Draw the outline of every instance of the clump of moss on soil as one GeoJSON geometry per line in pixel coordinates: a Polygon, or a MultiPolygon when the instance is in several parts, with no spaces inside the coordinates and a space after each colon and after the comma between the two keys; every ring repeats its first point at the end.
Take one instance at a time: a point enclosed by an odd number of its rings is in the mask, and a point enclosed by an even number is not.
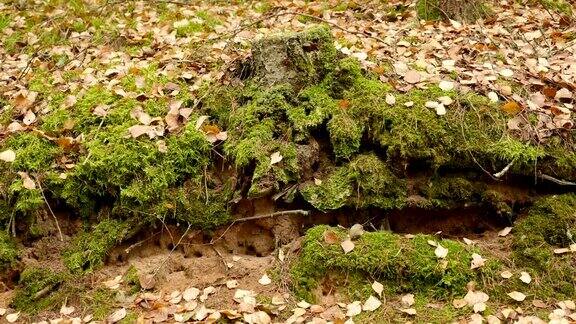
{"type": "Polygon", "coordinates": [[[576,244],[576,240],[573,235],[576,231],[576,193],[565,194],[545,197],[537,200],[526,216],[518,221],[514,226],[513,255],[514,261],[521,266],[533,269],[540,277],[539,287],[542,294],[555,297],[560,296],[570,298],[576,294],[576,260],[572,253],[560,254],[555,254],[554,250],[560,248],[567,248],[576,244]]]}
{"type": "Polygon", "coordinates": [[[69,249],[64,252],[63,256],[64,262],[71,272],[76,273],[89,272],[102,265],[109,250],[123,240],[128,233],[131,227],[128,223],[115,220],[104,220],[96,224],[92,230],[80,233],[75,237],[69,249]]]}
{"type": "Polygon", "coordinates": [[[17,247],[15,242],[11,239],[7,233],[2,231],[0,234],[0,272],[6,271],[8,269],[14,266],[18,260],[20,253],[17,247]]]}
{"type": "Polygon", "coordinates": [[[19,286],[11,302],[11,306],[18,310],[31,314],[34,314],[42,310],[59,307],[65,298],[65,293],[63,289],[59,289],[61,284],[66,280],[71,278],[66,273],[60,272],[55,272],[46,268],[41,268],[34,267],[26,268],[20,275],[19,286]]]}
{"type": "Polygon", "coordinates": [[[478,249],[450,240],[440,240],[428,235],[416,235],[412,240],[389,232],[366,232],[356,241],[354,250],[345,255],[339,244],[327,244],[324,239],[325,232],[332,232],[343,240],[345,231],[327,226],[317,226],[307,231],[303,244],[301,255],[291,271],[292,279],[296,292],[302,297],[315,298],[311,294],[326,273],[335,272],[360,275],[366,278],[373,278],[380,281],[395,293],[408,292],[424,292],[432,296],[442,298],[465,292],[467,283],[474,281],[482,282],[483,277],[491,278],[500,265],[497,261],[488,261],[486,265],[479,269],[471,270],[470,265],[473,253],[480,253],[478,249]],[[439,259],[434,252],[435,248],[428,243],[429,240],[436,241],[449,250],[447,259],[439,259]]]}

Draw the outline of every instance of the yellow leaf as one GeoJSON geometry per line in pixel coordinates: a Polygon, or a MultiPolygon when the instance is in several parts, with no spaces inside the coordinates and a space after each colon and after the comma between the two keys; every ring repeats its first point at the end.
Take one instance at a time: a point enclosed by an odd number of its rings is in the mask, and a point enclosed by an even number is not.
{"type": "Polygon", "coordinates": [[[510,115],[514,115],[520,112],[522,109],[520,105],[514,101],[509,101],[505,103],[501,108],[503,111],[510,115]]]}

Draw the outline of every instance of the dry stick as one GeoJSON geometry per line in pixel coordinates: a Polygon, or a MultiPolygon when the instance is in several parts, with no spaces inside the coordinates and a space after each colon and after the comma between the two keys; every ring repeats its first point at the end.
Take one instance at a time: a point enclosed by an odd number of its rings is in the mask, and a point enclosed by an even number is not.
{"type": "Polygon", "coordinates": [[[576,183],[574,182],[569,181],[555,178],[551,176],[544,174],[540,173],[539,175],[542,179],[550,181],[555,183],[559,185],[566,186],[576,186],[576,183]]]}
{"type": "Polygon", "coordinates": [[[168,255],[162,262],[154,271],[152,275],[152,277],[155,277],[160,269],[164,266],[175,250],[180,244],[183,239],[187,234],[191,227],[191,224],[189,223],[187,228],[185,232],[182,235],[179,240],[173,247],[170,251],[168,255]]]}
{"type": "Polygon", "coordinates": [[[56,216],[53,211],[47,200],[40,182],[37,178],[36,181],[39,187],[40,192],[51,214],[54,219],[59,235],[60,239],[60,241],[63,241],[63,235],[56,216]]]}
{"type": "Polygon", "coordinates": [[[310,212],[305,210],[288,210],[286,211],[281,211],[268,214],[261,215],[257,215],[243,218],[236,219],[232,222],[241,222],[245,221],[261,219],[266,218],[283,216],[292,215],[301,215],[306,216],[310,214],[310,212]]]}
{"type": "Polygon", "coordinates": [[[516,160],[513,160],[500,171],[492,175],[497,178],[501,178],[503,175],[507,173],[510,168],[511,168],[515,161],[516,160]]]}

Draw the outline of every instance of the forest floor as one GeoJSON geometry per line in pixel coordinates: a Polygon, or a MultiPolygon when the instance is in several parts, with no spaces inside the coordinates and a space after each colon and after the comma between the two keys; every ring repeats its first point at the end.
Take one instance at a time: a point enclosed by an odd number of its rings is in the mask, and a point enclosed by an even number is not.
{"type": "MultiPolygon", "coordinates": [[[[206,149],[215,153],[236,134],[220,125],[201,126],[208,116],[195,116],[215,84],[234,87],[243,65],[250,57],[253,43],[270,35],[303,31],[319,23],[329,27],[339,56],[355,58],[362,70],[391,88],[384,101],[389,105],[424,106],[441,118],[454,107],[450,96],[411,99],[408,94],[433,88],[458,97],[471,93],[482,98],[505,118],[505,131],[530,145],[497,168],[474,161],[480,173],[488,176],[506,200],[524,203],[516,218],[538,217],[541,210],[563,221],[562,239],[543,243],[547,260],[552,259],[550,274],[576,267],[576,244],[569,229],[576,229],[575,199],[567,198],[554,208],[555,198],[573,195],[576,178],[576,162],[556,173],[537,174],[506,185],[497,182],[533,148],[560,143],[573,148],[576,89],[576,27],[574,15],[564,3],[498,1],[489,17],[474,23],[418,20],[416,5],[410,1],[138,1],[37,0],[0,2],[0,171],[10,173],[18,184],[2,183],[0,193],[7,203],[12,193],[39,192],[27,202],[44,213],[33,223],[41,229],[16,239],[20,251],[18,265],[0,276],[0,322],[80,323],[84,322],[135,323],[181,322],[314,323],[450,322],[469,323],[576,323],[576,294],[576,281],[567,270],[559,275],[562,296],[546,285],[555,279],[516,261],[514,254],[523,234],[511,219],[503,220],[466,205],[450,210],[444,206],[432,211],[418,207],[388,214],[389,224],[374,220],[373,214],[354,220],[354,208],[325,213],[311,200],[307,201],[319,210],[301,215],[291,214],[268,217],[280,209],[258,200],[234,207],[236,221],[217,223],[207,233],[179,221],[161,221],[103,252],[106,261],[83,275],[42,284],[41,288],[26,286],[23,267],[44,267],[55,273],[66,273],[71,266],[62,259],[85,220],[96,216],[78,216],[87,203],[79,194],[72,213],[60,202],[81,191],[78,187],[43,191],[40,173],[51,183],[66,182],[76,169],[85,170],[82,180],[108,176],[117,188],[130,184],[132,199],[144,190],[125,180],[132,165],[105,160],[116,152],[97,151],[99,137],[113,132],[106,118],[122,132],[117,143],[150,137],[150,147],[162,153],[174,143],[165,139],[195,123],[212,147],[206,149]],[[380,265],[406,251],[418,261],[418,248],[427,251],[419,271],[408,265],[392,275],[400,287],[391,287],[371,274],[375,269],[387,275],[395,271],[380,265]],[[314,278],[315,288],[306,280],[295,290],[296,273],[316,276],[314,269],[329,264],[342,271],[314,278]],[[38,138],[66,153],[42,160],[44,144],[28,145],[38,138]],[[427,280],[440,270],[455,276],[428,287],[427,280]],[[371,246],[394,246],[394,252],[374,255],[363,249],[371,246]],[[116,116],[114,101],[137,103],[116,116]],[[34,305],[13,303],[24,290],[34,305]],[[460,270],[479,282],[461,284],[460,270]],[[536,198],[543,197],[546,205],[528,209],[536,198]],[[311,252],[316,243],[327,249],[325,254],[311,252]],[[536,178],[550,186],[533,189],[536,178]],[[50,301],[42,310],[38,305],[48,294],[50,301]],[[77,148],[90,139],[90,150],[77,148]],[[366,233],[359,233],[355,223],[362,223],[366,233]],[[33,138],[14,139],[22,134],[33,134],[33,138]],[[29,162],[20,162],[21,155],[29,157],[29,162]],[[352,261],[339,258],[351,255],[352,261]]],[[[10,235],[24,233],[13,215],[28,215],[30,208],[15,204],[18,212],[6,213],[2,202],[0,221],[10,235]]],[[[284,158],[274,151],[265,162],[274,165],[284,158]]],[[[0,236],[0,261],[12,252],[3,250],[4,236],[0,236]]],[[[340,99],[339,107],[346,110],[353,100],[340,99]]],[[[209,196],[204,167],[202,189],[209,196]]],[[[93,180],[105,192],[109,182],[93,180]]],[[[324,182],[315,176],[312,182],[319,186],[324,182]]]]}

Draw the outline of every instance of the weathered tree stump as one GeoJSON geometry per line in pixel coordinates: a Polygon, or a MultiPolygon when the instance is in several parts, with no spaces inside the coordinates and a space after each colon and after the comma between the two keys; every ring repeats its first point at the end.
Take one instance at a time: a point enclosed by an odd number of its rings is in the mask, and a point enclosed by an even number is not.
{"type": "Polygon", "coordinates": [[[303,32],[277,35],[254,42],[252,52],[252,67],[253,79],[262,86],[269,87],[281,84],[288,84],[297,90],[322,79],[332,67],[336,59],[337,54],[333,45],[333,39],[329,29],[325,27],[319,26],[303,32]]]}

